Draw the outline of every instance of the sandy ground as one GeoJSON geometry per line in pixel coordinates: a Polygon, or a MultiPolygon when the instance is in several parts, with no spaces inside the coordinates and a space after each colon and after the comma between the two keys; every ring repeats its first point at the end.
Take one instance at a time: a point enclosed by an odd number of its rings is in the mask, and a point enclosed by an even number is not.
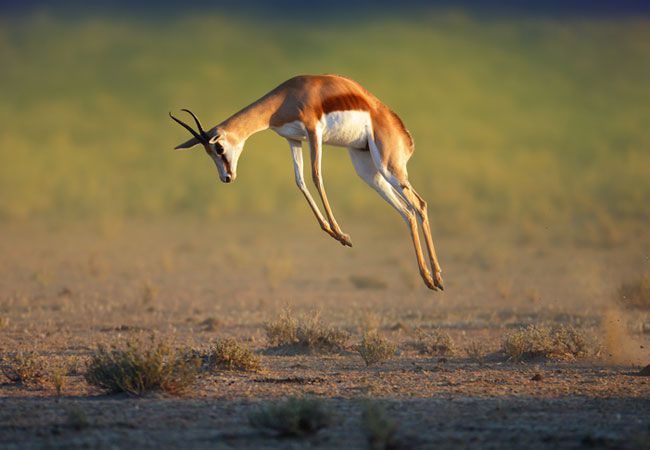
{"type": "Polygon", "coordinates": [[[49,381],[23,387],[0,377],[0,448],[368,448],[359,423],[363,399],[382,401],[390,418],[397,423],[404,448],[648,448],[650,440],[650,378],[636,375],[650,360],[650,314],[619,312],[612,300],[620,283],[650,270],[650,236],[639,236],[609,247],[586,246],[541,236],[523,243],[503,232],[436,236],[445,277],[446,292],[432,293],[420,283],[407,234],[397,221],[384,224],[354,222],[344,227],[356,246],[346,249],[311,224],[259,220],[122,222],[109,221],[88,225],[1,224],[0,230],[0,351],[4,355],[20,350],[33,350],[53,365],[73,362],[78,368],[67,373],[61,397],[49,381]],[[100,344],[110,345],[152,334],[177,346],[205,349],[218,337],[235,337],[260,352],[265,370],[259,373],[219,373],[202,377],[187,397],[106,395],[85,383],[82,373],[89,354],[100,344]],[[364,323],[375,322],[382,334],[399,345],[397,355],[380,366],[368,368],[353,350],[337,355],[282,355],[269,352],[263,325],[276,317],[285,306],[298,314],[320,309],[324,321],[349,331],[355,344],[364,323]],[[594,355],[577,361],[540,361],[517,363],[507,360],[500,350],[504,334],[530,323],[571,324],[587,332],[594,355]],[[280,439],[249,427],[248,415],[266,401],[307,394],[326,399],[336,423],[307,439],[280,439]],[[422,355],[410,346],[415,328],[444,330],[453,338],[455,351],[447,356],[422,355]],[[479,342],[486,355],[484,365],[470,359],[464,349],[472,342],[479,342]],[[70,425],[70,411],[82,412],[88,424],[80,430],[70,425]]]}

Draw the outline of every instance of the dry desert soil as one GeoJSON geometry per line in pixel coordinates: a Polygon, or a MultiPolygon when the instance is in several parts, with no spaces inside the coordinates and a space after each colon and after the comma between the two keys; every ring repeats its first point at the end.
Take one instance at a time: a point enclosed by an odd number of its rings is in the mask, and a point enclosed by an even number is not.
{"type": "Polygon", "coordinates": [[[499,232],[435,236],[444,268],[446,292],[429,292],[419,280],[408,236],[400,224],[352,223],[345,227],[355,245],[345,249],[314,225],[259,219],[189,221],[171,219],[162,221],[107,221],[90,224],[24,223],[0,224],[0,352],[5,362],[17,352],[32,351],[46,372],[36,382],[19,384],[0,374],[0,449],[149,448],[371,448],[361,425],[361,412],[368,401],[378,402],[396,429],[393,448],[650,448],[650,377],[637,375],[650,361],[650,315],[647,310],[625,310],[615,302],[618,286],[649,271],[650,237],[641,236],[602,246],[540,236],[526,242],[499,232]],[[107,394],[84,381],[85,366],[98,345],[120,346],[130,339],[148,339],[151,334],[177,348],[207,349],[217,338],[231,337],[251,347],[262,358],[262,372],[216,371],[202,375],[184,396],[107,394]],[[264,327],[287,307],[297,316],[319,310],[323,322],[350,333],[349,347],[337,353],[270,350],[264,327]],[[332,415],[331,425],[306,437],[283,437],[251,427],[248,415],[269,402],[306,395],[322,400],[332,415]],[[503,337],[530,324],[573,327],[585,336],[587,351],[581,356],[514,361],[503,352],[503,337]],[[369,368],[354,349],[364,328],[371,327],[398,346],[395,356],[369,368]],[[416,346],[419,331],[448,334],[454,345],[447,351],[421,353],[416,346]],[[51,379],[57,367],[65,367],[59,393],[51,379]]]}

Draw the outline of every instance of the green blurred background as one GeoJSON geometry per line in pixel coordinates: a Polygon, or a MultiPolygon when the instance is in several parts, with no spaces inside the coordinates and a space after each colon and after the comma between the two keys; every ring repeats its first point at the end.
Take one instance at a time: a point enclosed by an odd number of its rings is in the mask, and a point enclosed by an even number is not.
{"type": "MultiPolygon", "coordinates": [[[[488,226],[511,228],[523,237],[551,236],[613,244],[647,231],[650,214],[650,19],[632,14],[609,15],[504,13],[482,14],[461,8],[419,8],[413,11],[379,11],[374,14],[331,14],[326,18],[251,15],[221,7],[202,11],[171,10],[155,15],[127,13],[121,10],[70,14],[50,8],[4,10],[0,19],[0,217],[5,221],[39,219],[152,218],[185,215],[214,218],[236,215],[295,216],[297,220],[314,220],[295,184],[287,143],[269,130],[250,139],[240,162],[237,183],[221,185],[214,166],[203,151],[172,151],[188,134],[166,116],[184,106],[196,112],[206,127],[217,123],[296,73],[338,73],[354,78],[394,109],[403,119],[415,139],[416,151],[409,165],[410,181],[427,198],[435,227],[442,232],[462,233],[488,226]]],[[[398,217],[355,175],[345,150],[333,147],[324,152],[324,177],[330,200],[339,220],[398,217]]]]}

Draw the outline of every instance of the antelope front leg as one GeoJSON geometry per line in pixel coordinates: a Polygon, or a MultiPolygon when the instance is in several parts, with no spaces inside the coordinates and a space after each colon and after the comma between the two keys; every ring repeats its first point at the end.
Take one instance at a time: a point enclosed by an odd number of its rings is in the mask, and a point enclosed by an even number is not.
{"type": "Polygon", "coordinates": [[[314,200],[306,186],[304,181],[303,170],[302,143],[296,140],[288,139],[291,151],[295,176],[295,182],[305,197],[317,220],[321,228],[332,237],[338,240],[337,235],[332,230],[328,222],[323,217],[314,200]]]}
{"type": "Polygon", "coordinates": [[[332,213],[327,197],[323,183],[321,166],[322,156],[322,135],[320,130],[308,130],[307,136],[310,147],[310,151],[312,166],[312,175],[313,181],[316,186],[322,201],[331,229],[335,233],[335,237],[342,245],[346,245],[352,247],[350,237],[342,232],[332,213]]]}

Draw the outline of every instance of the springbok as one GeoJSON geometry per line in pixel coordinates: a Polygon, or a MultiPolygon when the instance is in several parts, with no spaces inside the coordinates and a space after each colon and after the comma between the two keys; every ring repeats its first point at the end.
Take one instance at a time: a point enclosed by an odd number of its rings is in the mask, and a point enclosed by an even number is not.
{"type": "Polygon", "coordinates": [[[408,181],[406,165],[413,152],[413,140],[400,118],[389,108],[355,81],[345,77],[334,75],[304,75],[289,79],[259,99],[206,132],[195,115],[185,108],[195,121],[198,131],[170,114],[171,118],[190,132],[193,137],[175,148],[186,149],[200,143],[216,164],[221,182],[228,183],[236,179],[238,161],[246,141],[253,134],[270,128],[288,141],[293,159],[296,184],[304,195],[322,229],[345,246],[352,246],[349,236],[343,233],[333,214],[324,188],[321,165],[323,143],[347,148],[357,174],[400,214],[408,226],[415,250],[419,271],[426,285],[432,290],[443,289],[441,271],[431,235],[426,203],[408,181]],[[312,177],[325,209],[326,221],[306,186],[303,177],[302,141],[308,141],[311,159],[312,177]],[[418,221],[422,227],[433,275],[429,271],[422,252],[418,229],[418,221]]]}

